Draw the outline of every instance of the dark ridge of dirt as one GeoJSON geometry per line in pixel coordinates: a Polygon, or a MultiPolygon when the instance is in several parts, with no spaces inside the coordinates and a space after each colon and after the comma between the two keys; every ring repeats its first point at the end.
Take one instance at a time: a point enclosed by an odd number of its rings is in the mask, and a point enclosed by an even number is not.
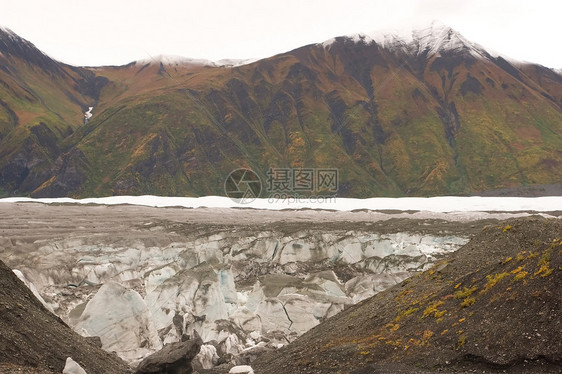
{"type": "Polygon", "coordinates": [[[252,365],[256,374],[283,373],[339,374],[455,372],[496,373],[562,373],[562,231],[562,221],[533,217],[497,222],[486,226],[466,245],[427,271],[353,306],[314,328],[283,349],[260,356],[252,365]]]}
{"type": "Polygon", "coordinates": [[[480,196],[503,197],[529,197],[552,196],[562,196],[562,183],[555,183],[557,184],[539,185],[535,185],[515,187],[492,190],[484,191],[473,194],[480,196]]]}
{"type": "Polygon", "coordinates": [[[31,292],[1,260],[0,263],[0,373],[27,373],[31,374],[62,373],[67,357],[71,357],[77,362],[90,374],[123,374],[131,372],[129,366],[115,355],[107,353],[73,331],[59,318],[47,310],[35,297],[31,292]]]}
{"type": "Polygon", "coordinates": [[[478,220],[478,224],[438,219],[389,218],[381,221],[345,221],[307,222],[296,222],[286,221],[246,224],[213,224],[199,225],[191,223],[177,223],[166,221],[155,221],[150,225],[139,225],[134,228],[139,230],[148,230],[155,226],[163,227],[167,232],[187,234],[200,230],[204,232],[213,229],[217,232],[230,232],[234,229],[241,231],[248,231],[248,235],[257,231],[275,231],[287,235],[293,235],[307,231],[314,233],[331,232],[340,232],[344,233],[348,231],[363,232],[375,232],[381,234],[393,234],[402,232],[415,233],[425,235],[455,235],[467,237],[476,233],[480,230],[481,224],[493,224],[499,220],[492,218],[478,220]]]}

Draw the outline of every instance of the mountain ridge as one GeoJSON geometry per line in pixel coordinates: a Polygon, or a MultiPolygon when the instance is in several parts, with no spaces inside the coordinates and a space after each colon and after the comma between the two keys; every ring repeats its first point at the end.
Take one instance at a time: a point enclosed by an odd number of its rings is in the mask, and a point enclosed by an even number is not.
{"type": "Polygon", "coordinates": [[[433,43],[419,42],[416,48],[388,48],[372,40],[338,37],[328,44],[313,44],[247,64],[210,66],[165,60],[113,67],[78,68],[56,62],[36,63],[39,50],[10,56],[3,48],[0,95],[0,195],[61,196],[83,197],[120,194],[223,195],[222,184],[231,170],[241,167],[252,168],[265,181],[268,168],[330,167],[341,171],[338,195],[355,197],[459,194],[529,185],[558,183],[562,178],[558,166],[562,161],[562,76],[549,68],[530,64],[515,65],[501,56],[494,57],[449,28],[435,26],[430,33],[443,37],[433,43]],[[43,65],[58,74],[44,72],[43,65]],[[86,122],[86,113],[94,114],[86,122]]]}

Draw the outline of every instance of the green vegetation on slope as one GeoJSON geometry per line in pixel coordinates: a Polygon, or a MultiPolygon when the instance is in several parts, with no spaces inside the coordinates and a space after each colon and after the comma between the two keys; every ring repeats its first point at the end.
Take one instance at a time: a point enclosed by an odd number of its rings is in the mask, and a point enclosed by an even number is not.
{"type": "Polygon", "coordinates": [[[317,44],[237,68],[149,64],[79,70],[62,65],[65,75],[47,74],[31,66],[4,78],[8,88],[0,88],[0,99],[7,104],[0,107],[0,189],[5,194],[28,194],[34,196],[95,196],[119,194],[200,195],[224,195],[223,182],[230,171],[239,167],[253,168],[265,182],[268,168],[337,168],[339,172],[339,196],[421,196],[470,193],[501,188],[556,183],[562,180],[562,113],[559,101],[561,78],[550,70],[509,67],[493,58],[477,60],[462,53],[410,58],[370,45],[339,41],[327,49],[317,44]],[[46,142],[30,129],[42,123],[51,131],[46,142]],[[84,107],[94,105],[94,117],[85,125],[81,124],[84,107]],[[19,124],[13,127],[14,115],[18,118],[19,124]]]}

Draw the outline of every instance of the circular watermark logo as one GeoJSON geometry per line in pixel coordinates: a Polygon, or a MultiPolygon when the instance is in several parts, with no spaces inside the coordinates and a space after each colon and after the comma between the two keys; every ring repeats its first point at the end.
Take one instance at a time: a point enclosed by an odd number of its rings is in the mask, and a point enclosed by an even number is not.
{"type": "Polygon", "coordinates": [[[225,180],[224,189],[226,195],[238,203],[247,204],[252,202],[259,197],[262,189],[261,181],[258,175],[253,170],[242,168],[232,171],[225,180]]]}

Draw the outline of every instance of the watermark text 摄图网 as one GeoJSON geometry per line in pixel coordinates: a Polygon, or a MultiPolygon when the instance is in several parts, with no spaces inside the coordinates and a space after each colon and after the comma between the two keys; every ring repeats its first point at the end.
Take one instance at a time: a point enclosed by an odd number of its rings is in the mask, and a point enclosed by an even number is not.
{"type": "Polygon", "coordinates": [[[300,168],[269,168],[265,174],[265,196],[261,196],[263,186],[257,173],[250,169],[237,169],[231,172],[225,180],[224,186],[225,194],[239,203],[245,204],[250,203],[259,197],[266,197],[270,203],[275,202],[281,202],[286,204],[299,203],[318,203],[335,202],[336,195],[339,185],[339,174],[338,169],[330,168],[300,168]]]}
{"type": "Polygon", "coordinates": [[[275,193],[324,192],[330,192],[335,193],[338,189],[338,169],[324,168],[271,168],[266,172],[267,180],[266,192],[275,193]]]}

